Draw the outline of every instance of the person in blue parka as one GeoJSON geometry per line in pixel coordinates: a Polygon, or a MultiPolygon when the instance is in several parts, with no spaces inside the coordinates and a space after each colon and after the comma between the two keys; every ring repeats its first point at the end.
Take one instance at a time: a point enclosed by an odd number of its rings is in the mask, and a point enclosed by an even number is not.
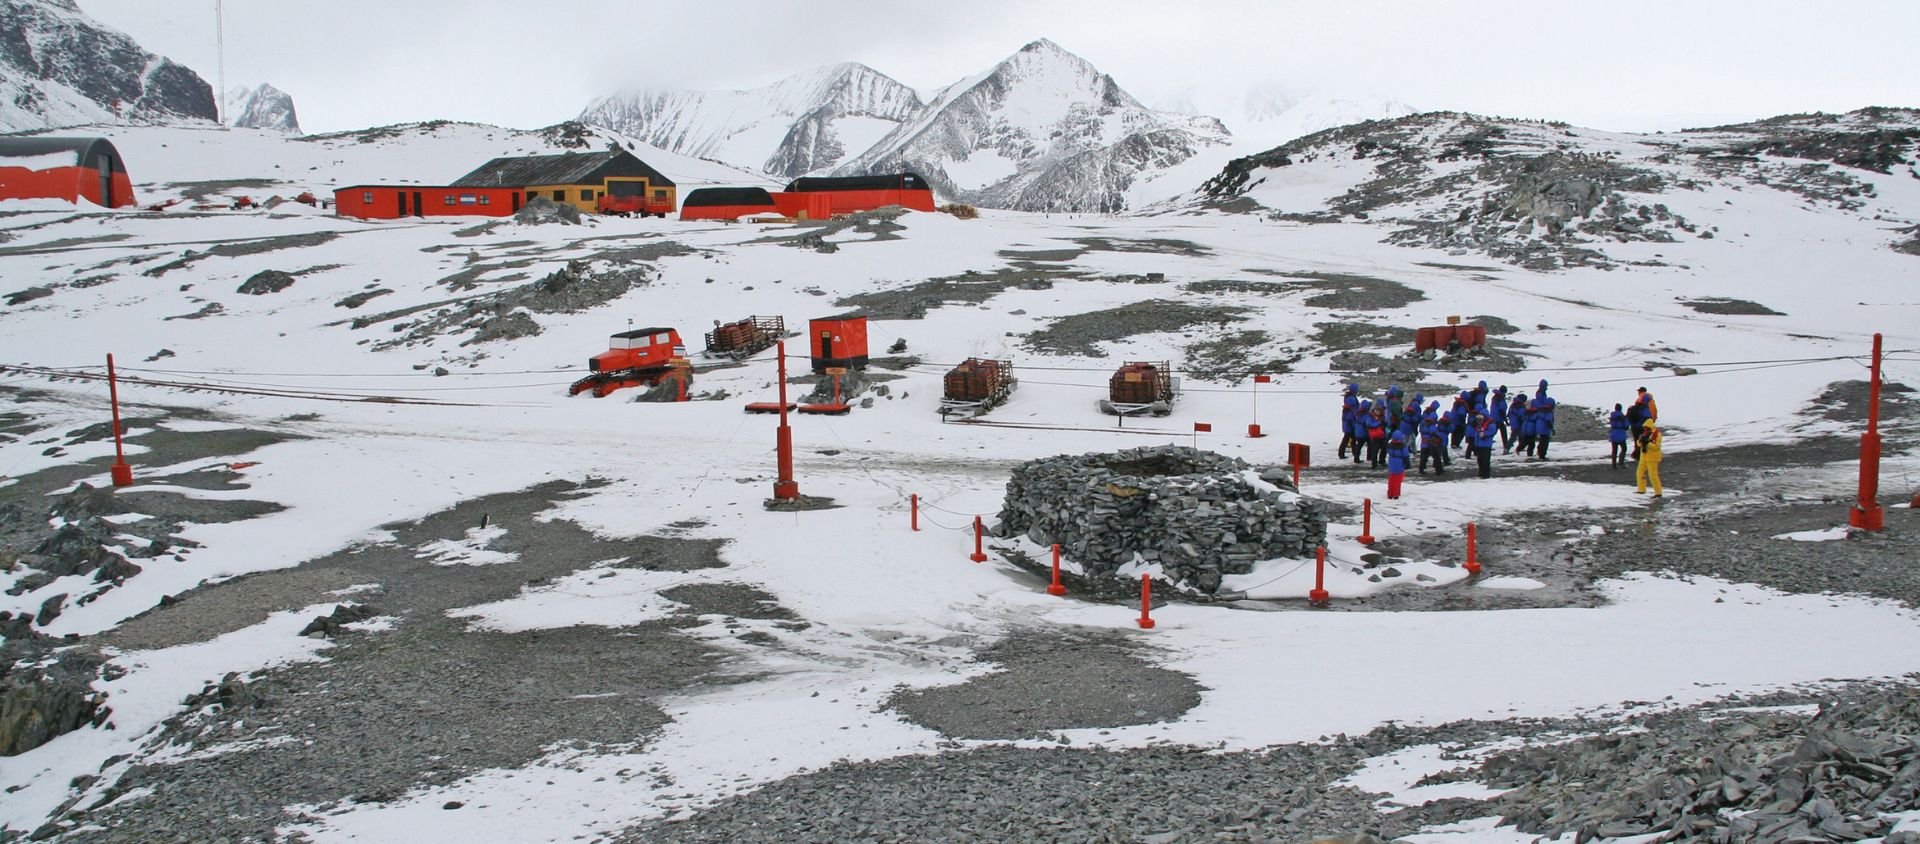
{"type": "Polygon", "coordinates": [[[1620,468],[1626,465],[1628,453],[1627,439],[1630,426],[1622,405],[1617,403],[1609,417],[1610,460],[1612,468],[1620,468]]]}
{"type": "Polygon", "coordinates": [[[1476,459],[1479,477],[1485,480],[1491,476],[1491,451],[1496,434],[1496,430],[1491,418],[1484,414],[1477,413],[1472,417],[1470,438],[1472,451],[1476,459]]]}
{"type": "Polygon", "coordinates": [[[1385,416],[1385,407],[1383,403],[1375,403],[1362,421],[1365,428],[1368,460],[1371,468],[1381,468],[1384,464],[1384,455],[1389,431],[1385,416]]]}
{"type": "Polygon", "coordinates": [[[1455,397],[1448,413],[1452,418],[1451,445],[1454,449],[1461,448],[1465,439],[1470,411],[1470,404],[1467,393],[1463,392],[1455,397]]]}
{"type": "Polygon", "coordinates": [[[1366,446],[1366,430],[1365,421],[1371,410],[1371,400],[1361,399],[1356,406],[1355,414],[1349,425],[1350,446],[1353,462],[1357,464],[1362,461],[1366,446]]]}
{"type": "Polygon", "coordinates": [[[1526,444],[1525,426],[1527,402],[1524,392],[1513,396],[1506,412],[1506,426],[1511,438],[1503,441],[1503,453],[1511,454],[1516,443],[1524,449],[1526,444]]]}
{"type": "Polygon", "coordinates": [[[1349,383],[1346,387],[1342,400],[1341,421],[1341,432],[1342,436],[1338,450],[1339,458],[1345,458],[1350,447],[1354,444],[1353,435],[1353,428],[1359,407],[1358,388],[1357,383],[1349,383]]]}
{"type": "Polygon", "coordinates": [[[1542,396],[1537,400],[1540,408],[1535,425],[1535,458],[1543,460],[1548,459],[1548,450],[1555,431],[1554,411],[1557,401],[1549,396],[1542,396]]]}
{"type": "Polygon", "coordinates": [[[1414,443],[1421,427],[1421,418],[1423,407],[1424,396],[1416,393],[1407,403],[1403,409],[1398,430],[1410,444],[1414,443]]]}
{"type": "Polygon", "coordinates": [[[1409,462],[1409,457],[1404,437],[1396,432],[1389,442],[1386,452],[1386,463],[1388,474],[1388,500],[1398,499],[1409,462]]]}
{"type": "Polygon", "coordinates": [[[1445,471],[1446,434],[1440,428],[1437,400],[1432,405],[1422,420],[1419,455],[1419,473],[1425,475],[1430,459],[1437,475],[1444,475],[1445,471]]]}
{"type": "Polygon", "coordinates": [[[1486,415],[1488,411],[1488,402],[1489,390],[1488,383],[1484,380],[1480,380],[1476,386],[1468,394],[1470,412],[1486,415]]]}
{"type": "Polygon", "coordinates": [[[1487,415],[1493,420],[1501,437],[1501,443],[1504,448],[1508,441],[1508,430],[1506,420],[1508,389],[1503,383],[1489,394],[1487,415]]]}

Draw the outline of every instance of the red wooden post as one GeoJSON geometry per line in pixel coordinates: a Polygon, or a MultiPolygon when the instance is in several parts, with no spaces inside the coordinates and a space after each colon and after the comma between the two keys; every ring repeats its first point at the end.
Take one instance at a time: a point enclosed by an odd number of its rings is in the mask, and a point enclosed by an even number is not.
{"type": "Polygon", "coordinates": [[[109,372],[110,402],[112,410],[112,422],[116,452],[116,459],[110,470],[111,483],[116,487],[130,485],[133,481],[131,469],[124,459],[122,440],[122,428],[117,399],[117,377],[112,354],[107,354],[107,364],[109,372]]]}
{"type": "Polygon", "coordinates": [[[791,432],[788,422],[787,378],[785,360],[784,339],[777,343],[780,420],[776,438],[778,477],[773,487],[774,499],[797,499],[799,495],[797,484],[793,476],[793,462],[791,432]]]}
{"type": "Polygon", "coordinates": [[[1371,535],[1371,499],[1366,497],[1363,501],[1363,530],[1357,541],[1365,545],[1372,545],[1377,539],[1371,535]]]}
{"type": "Polygon", "coordinates": [[[917,494],[910,495],[911,515],[911,529],[916,532],[920,530],[918,523],[918,498],[917,494]]]}
{"type": "Polygon", "coordinates": [[[1324,587],[1324,579],[1326,555],[1326,548],[1323,544],[1317,548],[1316,557],[1316,585],[1309,595],[1310,604],[1325,605],[1331,597],[1324,587]]]}
{"type": "Polygon", "coordinates": [[[1476,523],[1468,522],[1467,527],[1467,550],[1466,561],[1463,567],[1471,574],[1478,574],[1482,568],[1477,560],[1476,523]]]}
{"type": "Polygon", "coordinates": [[[1156,623],[1150,616],[1152,575],[1143,573],[1142,578],[1141,607],[1141,616],[1137,622],[1142,629],[1153,629],[1156,623]]]}
{"type": "Polygon", "coordinates": [[[1061,581],[1060,572],[1060,565],[1061,555],[1060,544],[1052,544],[1052,581],[1047,590],[1048,594],[1056,596],[1062,596],[1066,595],[1066,589],[1061,581]]]}
{"type": "Polygon", "coordinates": [[[1863,530],[1878,531],[1884,529],[1884,511],[1877,502],[1879,465],[1881,456],[1881,442],[1877,427],[1881,388],[1881,369],[1882,335],[1876,333],[1874,337],[1871,370],[1868,428],[1861,441],[1860,473],[1858,487],[1858,500],[1849,514],[1849,525],[1863,530]]]}
{"type": "Polygon", "coordinates": [[[1267,375],[1254,375],[1252,382],[1252,390],[1253,406],[1252,421],[1248,426],[1248,438],[1261,438],[1265,436],[1262,432],[1261,426],[1257,423],[1257,409],[1258,405],[1257,388],[1260,383],[1271,383],[1271,377],[1267,375]]]}
{"type": "Polygon", "coordinates": [[[968,558],[977,563],[984,562],[988,559],[983,550],[983,526],[981,517],[976,515],[974,524],[975,540],[975,550],[968,558]]]}

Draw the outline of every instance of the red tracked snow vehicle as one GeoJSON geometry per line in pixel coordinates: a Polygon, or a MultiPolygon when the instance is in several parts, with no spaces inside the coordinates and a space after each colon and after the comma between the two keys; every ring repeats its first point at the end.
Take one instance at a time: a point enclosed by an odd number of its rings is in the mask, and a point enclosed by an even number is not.
{"type": "Polygon", "coordinates": [[[685,356],[685,349],[676,330],[665,327],[652,327],[617,333],[611,336],[608,350],[588,359],[591,374],[573,383],[567,392],[571,396],[590,389],[595,397],[603,397],[618,389],[637,386],[652,387],[671,377],[683,378],[683,386],[691,383],[691,367],[685,356]]]}

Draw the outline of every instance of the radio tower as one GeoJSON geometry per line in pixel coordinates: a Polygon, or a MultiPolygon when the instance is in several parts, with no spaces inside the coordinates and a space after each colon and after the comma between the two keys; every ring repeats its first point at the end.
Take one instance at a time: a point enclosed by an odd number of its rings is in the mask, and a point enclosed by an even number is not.
{"type": "Polygon", "coordinates": [[[223,0],[214,0],[216,18],[217,78],[217,121],[224,130],[226,127],[227,110],[226,105],[227,92],[224,73],[224,41],[223,0]]]}

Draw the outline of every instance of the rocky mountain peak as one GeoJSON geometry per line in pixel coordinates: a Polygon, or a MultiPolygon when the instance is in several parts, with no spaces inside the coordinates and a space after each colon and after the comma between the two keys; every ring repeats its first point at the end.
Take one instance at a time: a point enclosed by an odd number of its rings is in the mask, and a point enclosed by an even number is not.
{"type": "Polygon", "coordinates": [[[0,64],[0,132],[90,123],[155,122],[217,119],[212,88],[190,69],[144,50],[128,36],[101,24],[85,14],[74,0],[0,0],[0,64]]]}
{"type": "Polygon", "coordinates": [[[227,124],[239,128],[269,129],[297,134],[301,132],[293,97],[269,84],[264,83],[256,87],[237,86],[230,91],[225,102],[227,124]]]}

